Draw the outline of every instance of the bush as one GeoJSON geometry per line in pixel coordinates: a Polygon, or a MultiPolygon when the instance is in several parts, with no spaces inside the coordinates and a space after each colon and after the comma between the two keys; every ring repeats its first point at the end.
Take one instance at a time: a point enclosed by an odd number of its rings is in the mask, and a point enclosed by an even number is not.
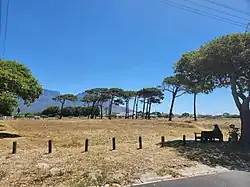
{"type": "Polygon", "coordinates": [[[190,117],[190,114],[188,113],[184,113],[180,116],[183,117],[190,117]]]}
{"type": "Polygon", "coordinates": [[[29,114],[24,117],[28,118],[32,118],[36,117],[32,114],[29,114]]]}
{"type": "Polygon", "coordinates": [[[17,114],[19,115],[15,115],[14,118],[16,119],[25,118],[25,115],[23,114],[17,114]]]}
{"type": "Polygon", "coordinates": [[[41,115],[40,117],[44,119],[44,118],[48,118],[48,116],[46,115],[41,115]]]}

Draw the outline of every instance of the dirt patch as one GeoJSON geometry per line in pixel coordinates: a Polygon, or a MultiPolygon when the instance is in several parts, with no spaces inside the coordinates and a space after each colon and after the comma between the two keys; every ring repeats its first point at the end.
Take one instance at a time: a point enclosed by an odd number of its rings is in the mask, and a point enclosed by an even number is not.
{"type": "Polygon", "coordinates": [[[161,136],[165,136],[165,140],[168,141],[181,139],[184,133],[188,139],[194,138],[194,132],[199,131],[203,128],[212,129],[214,123],[222,124],[222,128],[225,133],[229,122],[222,120],[218,122],[204,120],[193,123],[183,120],[178,120],[171,122],[163,120],[92,120],[78,119],[70,120],[22,120],[4,121],[5,132],[11,134],[18,134],[21,138],[8,138],[0,139],[0,162],[1,166],[0,175],[0,186],[76,186],[80,187],[84,184],[95,185],[100,186],[104,184],[123,185],[129,184],[155,178],[163,177],[176,178],[182,177],[183,173],[179,172],[185,169],[195,167],[198,163],[180,154],[176,148],[172,147],[168,147],[160,148],[158,144],[161,140],[161,136]],[[17,140],[17,154],[10,156],[12,142],[17,140]],[[49,139],[53,139],[53,147],[52,154],[45,154],[49,151],[47,145],[49,139]],[[111,147],[112,137],[116,137],[116,151],[110,151],[111,147]],[[84,142],[87,137],[89,140],[89,152],[84,153],[84,142]],[[138,151],[138,137],[142,136],[142,149],[138,151]]]}

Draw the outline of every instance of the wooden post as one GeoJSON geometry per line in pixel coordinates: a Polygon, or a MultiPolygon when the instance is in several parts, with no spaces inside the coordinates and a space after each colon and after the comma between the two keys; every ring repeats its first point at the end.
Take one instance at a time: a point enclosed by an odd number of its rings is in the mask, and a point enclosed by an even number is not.
{"type": "Polygon", "coordinates": [[[49,140],[48,143],[48,153],[52,153],[52,140],[49,140]]]}
{"type": "Polygon", "coordinates": [[[115,139],[115,137],[113,137],[112,140],[112,146],[113,150],[116,150],[115,139]]]}
{"type": "Polygon", "coordinates": [[[86,139],[85,142],[85,152],[88,152],[88,139],[86,139]]]}
{"type": "Polygon", "coordinates": [[[142,149],[142,139],[140,135],[139,138],[139,149],[142,149]]]}
{"type": "Polygon", "coordinates": [[[183,135],[183,145],[187,144],[186,143],[186,137],[187,136],[183,135]]]}
{"type": "Polygon", "coordinates": [[[163,135],[161,138],[161,147],[164,147],[165,139],[165,137],[163,135]]]}
{"type": "Polygon", "coordinates": [[[16,154],[17,144],[17,142],[13,142],[13,145],[12,154],[16,154]]]}

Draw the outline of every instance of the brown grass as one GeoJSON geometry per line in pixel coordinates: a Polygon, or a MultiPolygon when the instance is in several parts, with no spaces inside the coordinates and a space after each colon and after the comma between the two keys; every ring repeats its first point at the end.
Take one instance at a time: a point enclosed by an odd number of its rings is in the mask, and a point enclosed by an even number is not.
{"type": "Polygon", "coordinates": [[[212,124],[219,123],[226,135],[230,123],[239,124],[238,120],[226,120],[222,119],[208,120],[202,120],[195,122],[188,119],[176,119],[172,123],[162,119],[160,120],[95,120],[73,119],[65,119],[63,120],[21,120],[7,121],[0,123],[1,133],[6,133],[19,135],[22,137],[14,138],[0,138],[0,186],[86,186],[95,185],[99,186],[114,183],[124,185],[140,179],[140,175],[151,172],[174,175],[173,177],[180,176],[176,172],[180,168],[192,166],[194,163],[178,154],[174,148],[160,148],[156,144],[160,142],[161,136],[165,136],[166,141],[170,140],[179,139],[185,134],[188,139],[193,139],[193,133],[206,129],[212,129],[212,124]],[[47,154],[47,140],[53,139],[53,154],[47,154]],[[17,154],[14,155],[10,154],[12,141],[17,141],[17,154]],[[83,153],[84,141],[87,137],[89,140],[89,153],[83,153]],[[117,150],[111,151],[111,141],[112,137],[116,137],[117,150]],[[138,136],[142,136],[143,145],[143,149],[138,150],[138,136]]]}

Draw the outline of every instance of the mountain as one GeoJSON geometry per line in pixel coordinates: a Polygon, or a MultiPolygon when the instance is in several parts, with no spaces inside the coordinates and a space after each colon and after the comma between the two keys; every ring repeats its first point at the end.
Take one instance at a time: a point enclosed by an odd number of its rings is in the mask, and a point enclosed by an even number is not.
{"type": "MultiPolygon", "coordinates": [[[[56,102],[51,99],[61,94],[59,93],[61,92],[49,90],[48,89],[44,89],[43,93],[40,96],[36,101],[29,106],[24,105],[21,99],[19,102],[19,104],[21,111],[21,113],[32,112],[30,113],[36,112],[40,112],[50,106],[60,106],[60,103],[56,102]]],[[[66,106],[84,106],[84,103],[80,101],[81,98],[87,94],[83,92],[78,94],[77,93],[78,101],[74,102],[66,101],[65,107],[66,106]]],[[[114,105],[112,111],[115,113],[122,113],[126,111],[124,107],[114,105]]],[[[110,103],[105,103],[103,108],[107,108],[109,104],[110,103]]]]}

